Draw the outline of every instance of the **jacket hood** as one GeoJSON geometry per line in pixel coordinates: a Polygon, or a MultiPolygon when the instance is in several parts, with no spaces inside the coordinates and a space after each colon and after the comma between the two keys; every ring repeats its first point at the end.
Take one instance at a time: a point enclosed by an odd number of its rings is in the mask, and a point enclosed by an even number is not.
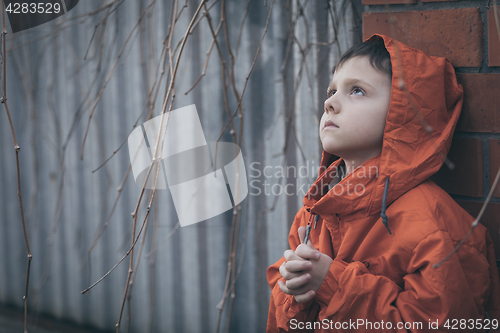
{"type": "Polygon", "coordinates": [[[304,205],[315,213],[321,215],[329,215],[334,212],[348,220],[364,216],[383,213],[382,202],[386,196],[386,201],[384,206],[388,206],[401,195],[423,182],[439,170],[446,158],[463,102],[463,88],[457,82],[454,68],[446,58],[430,56],[421,51],[407,46],[387,36],[374,34],[368,40],[382,38],[390,55],[392,66],[392,78],[390,103],[383,136],[383,144],[381,154],[366,161],[359,167],[350,173],[323,197],[320,189],[330,182],[332,173],[342,164],[342,158],[331,163],[332,155],[323,150],[319,177],[304,198],[304,205]],[[387,195],[384,196],[384,190],[387,186],[387,195]]]}

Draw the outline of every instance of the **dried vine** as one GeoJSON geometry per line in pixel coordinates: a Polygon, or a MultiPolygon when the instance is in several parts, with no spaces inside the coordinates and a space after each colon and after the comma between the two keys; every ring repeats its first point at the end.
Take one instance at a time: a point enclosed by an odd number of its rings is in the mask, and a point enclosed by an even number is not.
{"type": "Polygon", "coordinates": [[[6,50],[6,45],[5,41],[7,32],[5,24],[5,11],[4,0],[1,0],[2,22],[2,84],[2,92],[1,103],[4,104],[12,134],[16,158],[17,182],[18,191],[17,192],[19,203],[21,221],[25,243],[27,254],[27,264],[26,275],[25,290],[23,298],[24,300],[24,333],[28,332],[27,326],[28,308],[28,298],[29,282],[31,262],[33,257],[30,248],[25,224],[21,186],[21,181],[19,155],[20,147],[18,144],[13,123],[9,109],[7,100],[6,85],[7,87],[6,66],[7,55],[6,50]]]}

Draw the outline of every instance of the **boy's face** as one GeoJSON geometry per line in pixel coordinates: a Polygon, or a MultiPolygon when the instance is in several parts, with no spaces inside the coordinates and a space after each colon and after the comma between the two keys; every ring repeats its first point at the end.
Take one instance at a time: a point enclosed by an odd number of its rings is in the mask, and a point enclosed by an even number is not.
{"type": "Polygon", "coordinates": [[[391,92],[391,80],[390,76],[374,68],[370,63],[368,57],[362,56],[349,59],[334,73],[333,79],[328,88],[327,99],[324,104],[325,111],[320,122],[319,134],[324,150],[330,153],[341,157],[346,161],[355,162],[358,166],[367,160],[379,154],[382,148],[383,135],[387,113],[389,108],[391,92]]]}

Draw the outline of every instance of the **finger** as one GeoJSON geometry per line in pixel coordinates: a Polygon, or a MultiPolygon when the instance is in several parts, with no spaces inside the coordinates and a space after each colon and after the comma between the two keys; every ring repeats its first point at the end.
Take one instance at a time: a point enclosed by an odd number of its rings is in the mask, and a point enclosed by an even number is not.
{"type": "Polygon", "coordinates": [[[298,273],[292,272],[288,270],[288,266],[291,264],[285,262],[280,266],[279,271],[281,275],[284,279],[289,280],[293,278],[297,277],[303,274],[304,273],[298,273]]]}
{"type": "Polygon", "coordinates": [[[296,255],[303,259],[308,260],[312,259],[317,260],[321,257],[321,253],[320,252],[309,245],[308,245],[303,244],[299,245],[294,253],[296,255]]]}
{"type": "Polygon", "coordinates": [[[302,226],[298,228],[298,232],[300,243],[302,244],[304,241],[306,230],[306,228],[302,226]]]}
{"type": "Polygon", "coordinates": [[[311,279],[311,275],[307,273],[299,276],[286,281],[285,284],[288,289],[292,290],[296,290],[302,287],[308,283],[311,279]]]}
{"type": "Polygon", "coordinates": [[[307,271],[311,269],[313,264],[309,261],[303,260],[293,260],[291,261],[286,263],[286,267],[284,269],[289,272],[298,272],[307,271]]]}
{"type": "MultiPolygon", "coordinates": [[[[306,232],[306,228],[302,226],[298,228],[298,232],[301,245],[302,244],[303,244],[306,232]]],[[[312,245],[311,237],[309,237],[308,240],[307,245],[314,248],[313,243],[312,245]]]]}
{"type": "Polygon", "coordinates": [[[284,253],[284,257],[286,261],[301,260],[305,260],[303,259],[295,253],[295,251],[290,250],[286,250],[284,253]]]}
{"type": "Polygon", "coordinates": [[[283,281],[279,280],[278,283],[278,285],[283,292],[289,295],[298,295],[303,294],[308,290],[303,288],[302,289],[298,289],[294,290],[295,289],[289,289],[283,281]]]}
{"type": "Polygon", "coordinates": [[[298,295],[294,295],[295,300],[299,303],[304,303],[309,301],[314,298],[315,294],[317,294],[313,291],[311,290],[307,292],[308,293],[298,295]]]}
{"type": "Polygon", "coordinates": [[[283,281],[279,280],[278,283],[278,285],[281,291],[287,294],[292,295],[290,290],[288,289],[283,281]]]}

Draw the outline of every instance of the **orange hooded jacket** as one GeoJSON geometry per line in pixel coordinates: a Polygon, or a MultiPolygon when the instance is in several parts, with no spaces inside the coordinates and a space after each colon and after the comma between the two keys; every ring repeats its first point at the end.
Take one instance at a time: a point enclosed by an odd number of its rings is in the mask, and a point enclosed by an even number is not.
{"type": "Polygon", "coordinates": [[[328,166],[331,154],[323,151],[321,166],[322,172],[303,200],[304,205],[297,213],[289,235],[290,248],[294,249],[300,244],[297,229],[306,225],[313,215],[319,215],[316,228],[311,230],[310,238],[315,248],[334,259],[326,277],[313,300],[302,304],[280,290],[277,281],[282,278],[279,272],[284,257],[267,269],[267,278],[272,291],[266,332],[344,332],[355,331],[400,332],[455,331],[484,331],[485,326],[491,327],[500,320],[500,282],[496,265],[493,244],[486,228],[479,224],[458,251],[436,269],[432,266],[447,256],[469,231],[474,218],[468,214],[444,191],[428,179],[441,168],[448,151],[463,102],[463,89],[457,82],[453,66],[445,58],[433,57],[382,35],[375,35],[370,38],[383,38],[391,59],[393,71],[390,106],[386,120],[381,154],[367,161],[344,178],[324,195],[319,190],[332,179],[331,175],[342,163],[341,158],[328,166]],[[400,88],[400,76],[404,81],[404,85],[409,94],[400,88]],[[414,112],[415,107],[423,121],[414,112]]]}

